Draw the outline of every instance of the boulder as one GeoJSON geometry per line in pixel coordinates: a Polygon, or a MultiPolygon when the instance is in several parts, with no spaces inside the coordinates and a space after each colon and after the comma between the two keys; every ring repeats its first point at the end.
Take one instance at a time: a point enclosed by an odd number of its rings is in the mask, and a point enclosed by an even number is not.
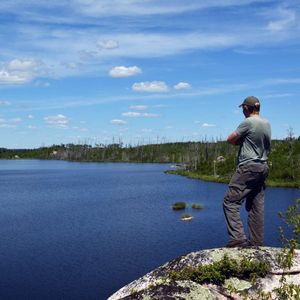
{"type": "MultiPolygon", "coordinates": [[[[282,250],[281,248],[261,247],[253,248],[223,248],[204,250],[193,252],[170,261],[147,274],[123,287],[108,298],[108,300],[133,299],[139,299],[144,300],[151,299],[196,299],[202,300],[245,299],[245,294],[251,299],[259,299],[258,294],[261,291],[266,292],[271,292],[276,288],[280,286],[280,279],[284,273],[287,283],[293,283],[300,286],[300,250],[296,250],[294,254],[293,267],[289,270],[283,270],[277,262],[278,255],[282,250]],[[240,260],[245,257],[250,260],[261,260],[269,262],[271,267],[266,277],[257,279],[254,284],[249,280],[243,280],[233,277],[226,280],[224,284],[220,285],[212,284],[201,284],[188,280],[170,280],[170,271],[180,272],[186,267],[194,267],[211,264],[222,259],[224,255],[233,259],[240,260]]],[[[276,299],[274,292],[271,299],[276,299]]]]}

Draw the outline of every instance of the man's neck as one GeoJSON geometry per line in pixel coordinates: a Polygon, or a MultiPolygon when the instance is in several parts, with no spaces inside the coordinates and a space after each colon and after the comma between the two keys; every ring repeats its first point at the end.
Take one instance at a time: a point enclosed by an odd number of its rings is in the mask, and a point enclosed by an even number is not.
{"type": "Polygon", "coordinates": [[[259,112],[253,112],[250,114],[249,115],[248,117],[259,117],[259,112]]]}

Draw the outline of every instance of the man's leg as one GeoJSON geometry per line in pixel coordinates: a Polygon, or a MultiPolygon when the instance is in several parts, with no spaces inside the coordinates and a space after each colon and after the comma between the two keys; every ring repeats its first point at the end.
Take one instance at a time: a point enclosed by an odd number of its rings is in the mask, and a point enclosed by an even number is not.
{"type": "Polygon", "coordinates": [[[256,168],[260,171],[257,177],[258,179],[255,185],[255,187],[252,191],[247,197],[246,205],[246,209],[248,212],[248,224],[250,243],[255,246],[259,246],[263,245],[264,237],[264,193],[265,185],[264,183],[268,175],[268,168],[267,164],[261,164],[256,168]]]}
{"type": "Polygon", "coordinates": [[[246,205],[246,209],[247,209],[249,213],[248,216],[248,222],[249,236],[251,245],[258,246],[259,246],[263,245],[264,235],[264,190],[262,186],[260,190],[259,188],[255,193],[250,193],[247,199],[246,205]]]}
{"type": "Polygon", "coordinates": [[[229,238],[229,244],[232,243],[232,244],[241,242],[246,241],[246,237],[244,231],[243,224],[240,215],[240,208],[247,193],[246,186],[244,181],[242,169],[238,168],[232,178],[230,183],[229,183],[227,192],[224,198],[223,207],[229,238]]]}

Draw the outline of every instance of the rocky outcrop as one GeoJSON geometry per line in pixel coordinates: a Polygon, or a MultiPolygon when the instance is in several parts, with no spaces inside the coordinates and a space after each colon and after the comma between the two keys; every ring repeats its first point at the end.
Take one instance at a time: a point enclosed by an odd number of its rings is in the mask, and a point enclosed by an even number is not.
{"type": "MultiPolygon", "coordinates": [[[[271,292],[280,285],[280,279],[284,273],[288,283],[294,283],[300,287],[300,250],[296,250],[294,254],[293,266],[288,271],[284,270],[278,265],[277,260],[278,254],[283,249],[277,248],[261,247],[259,248],[234,248],[232,249],[224,248],[205,250],[194,252],[180,257],[161,266],[149,273],[125,286],[108,298],[108,300],[133,299],[141,299],[145,300],[152,299],[197,299],[201,300],[234,299],[246,299],[242,294],[247,295],[248,299],[260,299],[258,295],[259,291],[267,292],[271,292]],[[171,280],[170,275],[171,271],[181,272],[187,266],[194,267],[208,265],[221,260],[225,255],[238,261],[245,257],[250,260],[268,261],[271,267],[266,277],[262,278],[258,278],[254,285],[250,280],[243,280],[233,277],[226,280],[224,284],[220,285],[212,284],[199,284],[190,280],[171,280]]],[[[271,299],[276,299],[275,293],[271,299]]]]}

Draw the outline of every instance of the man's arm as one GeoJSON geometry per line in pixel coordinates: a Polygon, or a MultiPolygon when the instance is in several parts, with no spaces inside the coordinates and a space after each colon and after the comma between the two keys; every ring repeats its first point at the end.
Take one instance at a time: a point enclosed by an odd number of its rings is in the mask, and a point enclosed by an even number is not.
{"type": "Polygon", "coordinates": [[[233,132],[228,136],[227,141],[229,143],[235,145],[240,145],[241,143],[240,135],[235,131],[233,132]]]}

